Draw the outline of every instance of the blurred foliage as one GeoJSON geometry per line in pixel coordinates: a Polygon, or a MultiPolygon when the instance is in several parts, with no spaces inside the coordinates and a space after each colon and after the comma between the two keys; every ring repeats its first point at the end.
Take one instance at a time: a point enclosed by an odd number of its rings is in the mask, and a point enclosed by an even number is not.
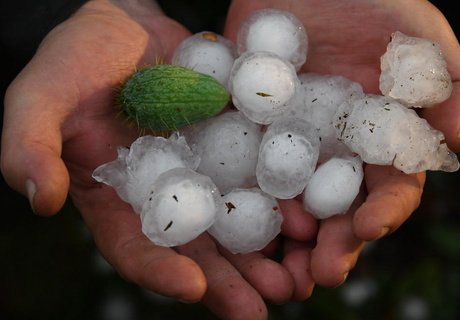
{"type": "MultiPolygon", "coordinates": [[[[30,210],[27,200],[7,187],[5,181],[0,180],[0,194],[2,222],[0,228],[0,320],[82,320],[108,320],[217,319],[200,304],[185,304],[148,292],[122,280],[98,252],[79,214],[70,201],[57,216],[50,218],[35,217],[30,210]]],[[[335,289],[316,287],[311,298],[304,302],[293,302],[280,306],[270,305],[270,320],[300,319],[357,320],[361,319],[386,320],[422,320],[426,319],[447,320],[460,319],[460,222],[458,196],[460,192],[460,173],[429,172],[421,205],[407,222],[396,232],[367,246],[345,284],[335,289]]],[[[0,51],[8,57],[2,65],[1,89],[2,95],[7,85],[27,61],[41,38],[52,25],[65,18],[75,7],[75,1],[38,1],[0,2],[0,51]],[[4,37],[13,26],[17,38],[4,37]],[[46,21],[45,25],[35,27],[39,21],[46,21]],[[47,20],[42,16],[60,15],[47,20]],[[23,39],[24,48],[19,45],[23,39]]],[[[188,26],[194,32],[205,30],[221,30],[228,1],[162,0],[165,11],[188,26]]],[[[452,2],[433,1],[446,15],[452,23],[457,11],[452,9],[452,2]]]]}

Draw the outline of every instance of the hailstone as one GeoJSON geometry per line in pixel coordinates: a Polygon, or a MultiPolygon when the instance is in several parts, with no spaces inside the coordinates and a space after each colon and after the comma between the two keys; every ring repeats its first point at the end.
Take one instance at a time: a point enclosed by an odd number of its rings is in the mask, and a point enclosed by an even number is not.
{"type": "Polygon", "coordinates": [[[258,188],[241,189],[237,188],[222,197],[223,203],[218,210],[214,224],[207,230],[220,244],[233,253],[247,253],[263,249],[272,240],[278,235],[281,230],[281,225],[283,218],[280,212],[278,204],[275,198],[265,193],[258,188]]]}
{"type": "Polygon", "coordinates": [[[451,172],[459,170],[459,163],[457,157],[446,145],[443,133],[431,127],[427,121],[419,116],[414,110],[404,106],[392,98],[367,93],[364,97],[345,102],[340,107],[334,118],[334,123],[336,130],[337,138],[342,140],[352,151],[360,155],[363,161],[367,163],[381,165],[391,165],[408,174],[429,170],[437,170],[451,172]]]}
{"type": "Polygon", "coordinates": [[[219,191],[211,179],[188,168],[175,168],[162,173],[148,189],[148,197],[143,205],[140,217],[141,217],[142,231],[151,241],[158,245],[168,247],[177,246],[188,242],[194,239],[209,228],[213,224],[215,220],[217,210],[222,207],[222,200],[219,191]]]}
{"type": "Polygon", "coordinates": [[[101,165],[94,170],[92,175],[95,180],[106,184],[113,187],[116,191],[120,198],[131,205],[136,213],[140,213],[143,204],[147,196],[149,186],[153,183],[160,174],[173,168],[181,167],[185,168],[196,169],[200,161],[199,156],[193,153],[186,141],[184,136],[174,132],[168,139],[161,137],[148,135],[140,137],[131,144],[130,148],[122,147],[117,148],[118,156],[116,160],[101,165]]]}

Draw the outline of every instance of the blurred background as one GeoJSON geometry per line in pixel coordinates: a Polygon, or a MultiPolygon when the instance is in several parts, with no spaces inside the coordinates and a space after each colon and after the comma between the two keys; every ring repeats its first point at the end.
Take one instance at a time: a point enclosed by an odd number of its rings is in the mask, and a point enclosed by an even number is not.
{"type": "MultiPolygon", "coordinates": [[[[69,200],[61,213],[52,218],[41,218],[33,215],[25,198],[11,190],[2,179],[0,183],[1,218],[0,227],[0,319],[9,320],[37,319],[60,320],[82,319],[93,320],[196,319],[216,319],[200,304],[186,305],[146,291],[123,281],[99,254],[79,214],[69,200]]],[[[460,173],[429,172],[422,203],[410,219],[394,234],[368,245],[345,284],[336,289],[316,288],[311,298],[304,302],[292,302],[282,306],[270,306],[270,319],[366,319],[449,320],[460,319],[460,222],[458,196],[460,192],[460,173]]],[[[0,89],[2,100],[6,87],[32,56],[43,36],[58,23],[66,18],[84,1],[54,0],[28,0],[14,1],[0,0],[0,89]]],[[[205,30],[221,31],[229,1],[160,0],[167,14],[180,21],[194,32],[205,30]]],[[[431,1],[442,11],[460,36],[458,11],[454,9],[454,1],[431,1]]]]}

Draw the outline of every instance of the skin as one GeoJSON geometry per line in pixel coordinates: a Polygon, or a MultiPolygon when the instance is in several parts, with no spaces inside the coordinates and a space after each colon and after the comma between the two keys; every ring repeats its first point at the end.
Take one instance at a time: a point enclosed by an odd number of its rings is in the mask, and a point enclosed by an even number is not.
{"type": "MultiPolygon", "coordinates": [[[[419,204],[425,178],[425,173],[406,175],[390,167],[366,166],[363,191],[349,212],[317,223],[296,200],[279,201],[285,218],[281,235],[262,251],[243,255],[232,255],[205,234],[186,245],[176,248],[155,247],[141,232],[139,219],[127,204],[121,201],[110,187],[95,183],[90,174],[96,167],[115,158],[117,145],[129,145],[140,133],[123,122],[113,104],[115,88],[138,67],[155,62],[157,58],[168,61],[179,42],[190,34],[184,27],[164,16],[160,10],[148,0],[128,1],[92,0],[85,5],[68,20],[53,30],[43,41],[35,56],[11,84],[6,94],[1,159],[1,169],[6,181],[11,187],[29,197],[34,212],[43,216],[52,216],[60,210],[69,192],[90,230],[102,254],[125,279],[155,292],[187,302],[201,301],[221,319],[263,319],[267,317],[266,301],[278,303],[309,298],[315,284],[331,287],[341,284],[355,264],[366,241],[377,239],[397,229],[410,215],[419,204]],[[281,245],[283,256],[280,262],[267,258],[281,245]]],[[[356,1],[322,0],[288,1],[234,0],[229,10],[225,35],[234,41],[241,21],[253,10],[265,7],[284,9],[294,12],[305,25],[310,37],[309,58],[302,71],[340,74],[361,83],[367,92],[378,92],[379,57],[383,53],[393,31],[398,30],[416,36],[427,37],[440,42],[454,82],[454,90],[450,100],[423,112],[429,122],[445,133],[448,146],[455,151],[459,150],[460,88],[458,82],[460,71],[460,48],[452,30],[440,12],[427,2],[418,0],[356,1]]]]}

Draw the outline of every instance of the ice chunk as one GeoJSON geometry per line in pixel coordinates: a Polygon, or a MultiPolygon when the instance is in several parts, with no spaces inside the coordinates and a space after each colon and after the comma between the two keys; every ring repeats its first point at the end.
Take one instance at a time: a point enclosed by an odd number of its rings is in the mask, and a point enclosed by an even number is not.
{"type": "Polygon", "coordinates": [[[338,108],[345,100],[364,96],[363,90],[360,84],[339,75],[323,75],[315,73],[299,73],[300,87],[298,91],[295,106],[292,112],[293,116],[303,119],[312,124],[317,131],[320,138],[320,153],[318,161],[321,164],[333,156],[339,156],[352,155],[348,147],[338,140],[332,122],[335,114],[338,108]]]}
{"type": "Polygon", "coordinates": [[[265,51],[272,52],[291,62],[295,66],[298,71],[307,59],[308,39],[306,29],[297,17],[290,12],[268,8],[266,9],[256,10],[243,21],[237,36],[237,48],[240,55],[248,51],[252,52],[261,51],[265,51]]]}
{"type": "Polygon", "coordinates": [[[437,170],[451,172],[458,170],[459,164],[456,154],[449,150],[444,141],[443,133],[431,127],[427,121],[419,116],[413,109],[407,108],[395,100],[388,97],[369,94],[364,97],[353,100],[353,103],[346,102],[341,105],[335,117],[334,123],[337,135],[350,149],[359,154],[364,162],[381,165],[392,165],[406,173],[413,173],[428,170],[437,170]]]}
{"type": "Polygon", "coordinates": [[[381,60],[380,90],[383,94],[391,97],[408,106],[429,106],[444,101],[450,96],[453,87],[450,75],[447,69],[447,65],[442,54],[439,44],[427,39],[408,36],[398,31],[392,34],[392,39],[387,47],[387,51],[382,55],[381,60]]]}
{"type": "Polygon", "coordinates": [[[217,214],[215,223],[207,230],[219,243],[233,253],[248,253],[262,249],[279,234],[283,218],[280,212],[276,199],[257,188],[252,188],[248,189],[235,189],[223,197],[223,204],[217,214]]]}
{"type": "Polygon", "coordinates": [[[174,52],[172,60],[173,64],[182,66],[209,75],[213,77],[226,87],[228,82],[229,75],[235,59],[237,55],[236,52],[236,47],[233,42],[218,34],[208,31],[203,31],[198,33],[194,34],[183,40],[174,52]]]}
{"type": "Polygon", "coordinates": [[[222,200],[218,189],[209,177],[199,174],[188,168],[175,168],[162,173],[148,190],[148,196],[142,208],[141,215],[142,231],[151,241],[158,245],[163,246],[170,247],[184,244],[192,240],[205,231],[214,223],[217,210],[222,207],[222,200]]]}
{"type": "Polygon", "coordinates": [[[341,158],[334,157],[319,166],[312,176],[307,185],[303,195],[303,204],[305,209],[318,219],[324,219],[337,214],[343,214],[347,211],[358,194],[364,175],[362,165],[362,161],[358,156],[353,157],[341,158]]]}
{"type": "Polygon", "coordinates": [[[286,199],[293,198],[302,192],[311,176],[315,168],[319,153],[319,139],[314,129],[308,123],[303,120],[291,117],[286,117],[277,120],[269,125],[260,145],[259,158],[256,169],[257,180],[260,187],[263,191],[275,197],[282,199],[286,199]]]}
{"type": "Polygon", "coordinates": [[[272,122],[277,118],[282,116],[290,107],[290,102],[293,98],[299,85],[299,81],[295,70],[291,63],[281,58],[275,54],[267,52],[247,52],[236,59],[231,72],[229,80],[229,87],[235,107],[242,111],[251,121],[261,124],[268,124],[272,122]]]}
{"type": "Polygon", "coordinates": [[[257,184],[255,172],[258,156],[259,145],[262,138],[261,126],[250,121],[239,111],[232,111],[220,115],[199,123],[184,132],[194,152],[200,156],[201,161],[197,171],[212,178],[222,193],[226,193],[237,187],[241,188],[251,187],[257,184]]]}
{"type": "Polygon", "coordinates": [[[153,183],[160,174],[170,169],[180,167],[196,169],[199,163],[199,156],[195,155],[189,147],[184,137],[175,133],[169,137],[169,139],[147,135],[139,138],[133,142],[130,148],[118,147],[118,156],[116,160],[103,164],[95,169],[92,176],[96,181],[101,182],[113,187],[122,200],[131,204],[136,213],[140,213],[143,204],[147,195],[149,186],[153,183]]]}

